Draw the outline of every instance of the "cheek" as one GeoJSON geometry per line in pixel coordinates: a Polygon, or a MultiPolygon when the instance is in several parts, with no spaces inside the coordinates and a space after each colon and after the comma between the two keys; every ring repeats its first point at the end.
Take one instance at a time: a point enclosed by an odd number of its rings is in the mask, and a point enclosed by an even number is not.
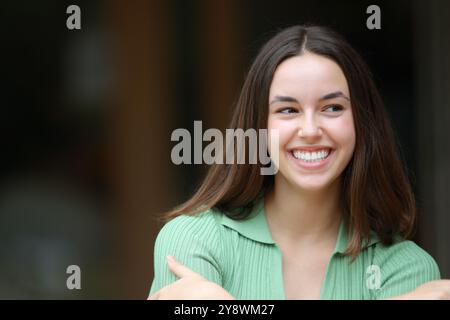
{"type": "Polygon", "coordinates": [[[295,135],[295,125],[291,124],[290,122],[285,120],[275,119],[269,117],[268,123],[268,127],[269,133],[270,135],[270,130],[276,129],[278,132],[279,141],[279,145],[280,147],[288,143],[292,137],[294,133],[295,135]]]}
{"type": "Polygon", "coordinates": [[[332,133],[333,138],[339,145],[347,147],[353,151],[355,144],[356,138],[353,120],[352,117],[344,117],[339,119],[329,128],[332,133]]]}

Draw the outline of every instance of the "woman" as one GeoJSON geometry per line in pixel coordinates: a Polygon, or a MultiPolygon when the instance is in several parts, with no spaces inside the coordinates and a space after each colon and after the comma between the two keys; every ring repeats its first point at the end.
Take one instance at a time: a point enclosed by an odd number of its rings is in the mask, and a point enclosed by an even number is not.
{"type": "Polygon", "coordinates": [[[150,299],[366,299],[435,297],[445,293],[449,286],[445,281],[432,282],[414,291],[423,284],[440,278],[438,267],[432,257],[408,239],[413,229],[416,213],[414,195],[395,148],[395,141],[380,97],[367,67],[358,54],[337,34],[326,28],[314,26],[295,26],[281,31],[264,45],[250,68],[234,113],[230,128],[267,129],[278,134],[278,144],[269,144],[268,151],[279,172],[274,175],[261,175],[261,164],[213,164],[200,188],[191,199],[167,214],[169,221],[159,233],[155,246],[155,274],[150,293],[150,299]]]}

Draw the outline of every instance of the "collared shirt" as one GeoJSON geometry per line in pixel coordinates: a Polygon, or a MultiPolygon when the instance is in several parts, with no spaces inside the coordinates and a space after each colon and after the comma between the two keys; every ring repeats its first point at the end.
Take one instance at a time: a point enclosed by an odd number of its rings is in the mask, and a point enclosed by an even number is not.
{"type": "MultiPolygon", "coordinates": [[[[154,277],[150,292],[152,294],[178,279],[167,267],[166,256],[170,255],[205,278],[220,285],[237,299],[285,299],[281,250],[272,237],[267,222],[264,207],[264,200],[259,200],[246,220],[234,220],[216,209],[211,209],[194,216],[182,215],[170,221],[162,228],[157,237],[154,250],[154,277]]],[[[348,232],[344,219],[340,227],[335,247],[328,264],[320,293],[320,299],[381,299],[409,292],[425,282],[440,279],[440,274],[436,263],[432,257],[413,242],[397,238],[393,245],[384,246],[375,235],[369,240],[353,262],[351,257],[343,254],[347,247],[348,232]]]]}

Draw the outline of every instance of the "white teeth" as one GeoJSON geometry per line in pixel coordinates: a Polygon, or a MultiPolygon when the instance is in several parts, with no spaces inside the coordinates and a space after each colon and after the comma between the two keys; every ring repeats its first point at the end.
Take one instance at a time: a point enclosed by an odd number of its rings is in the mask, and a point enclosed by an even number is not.
{"type": "Polygon", "coordinates": [[[322,150],[318,152],[312,152],[300,151],[296,150],[292,152],[295,158],[305,161],[309,162],[313,162],[320,161],[324,159],[329,155],[330,151],[329,149],[325,149],[327,150],[322,150]]]}

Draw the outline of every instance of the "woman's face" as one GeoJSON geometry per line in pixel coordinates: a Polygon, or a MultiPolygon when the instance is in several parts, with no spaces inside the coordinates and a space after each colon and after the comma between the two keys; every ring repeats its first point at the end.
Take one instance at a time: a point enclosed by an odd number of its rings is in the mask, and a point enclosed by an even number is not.
{"type": "Polygon", "coordinates": [[[346,79],[340,67],[333,61],[325,57],[310,53],[305,53],[300,56],[290,58],[281,63],[276,70],[270,87],[269,104],[268,129],[278,129],[279,137],[279,160],[276,181],[284,180],[294,187],[299,189],[313,191],[322,190],[332,184],[340,176],[352,157],[355,145],[355,133],[349,91],[346,79]]]}

